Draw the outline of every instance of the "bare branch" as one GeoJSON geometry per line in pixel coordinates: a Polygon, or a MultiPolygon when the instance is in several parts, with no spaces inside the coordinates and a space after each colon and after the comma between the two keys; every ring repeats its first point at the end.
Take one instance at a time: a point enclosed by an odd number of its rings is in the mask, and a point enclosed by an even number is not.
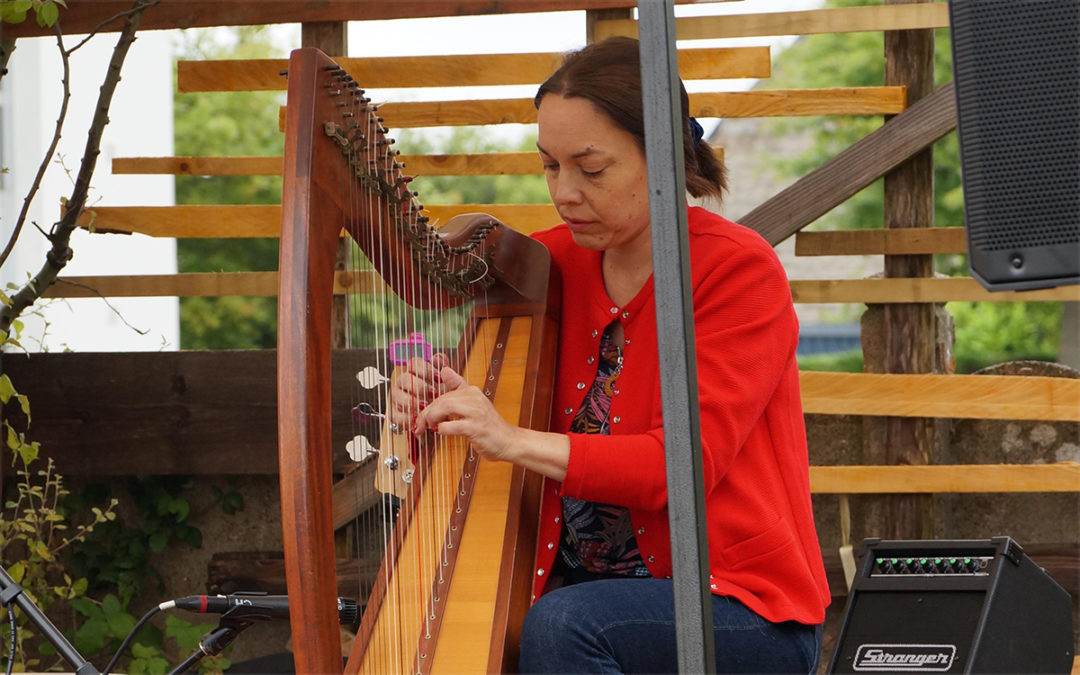
{"type": "Polygon", "coordinates": [[[119,13],[102,21],[96,26],[77,44],[66,51],[69,56],[95,36],[101,29],[119,19],[131,16],[137,13],[141,14],[147,9],[159,3],[161,0],[152,0],[138,3],[130,9],[119,13]]]}
{"type": "Polygon", "coordinates": [[[124,26],[114,49],[106,75],[100,90],[80,167],[71,195],[67,200],[65,210],[59,221],[55,223],[49,236],[52,245],[46,256],[46,261],[36,275],[11,298],[11,304],[0,307],[0,330],[8,331],[11,322],[36,301],[48,287],[52,285],[73,254],[69,245],[71,236],[85,207],[91,179],[100,151],[101,138],[108,121],[108,113],[116,87],[120,80],[121,68],[133,41],[144,10],[156,4],[161,0],[135,0],[132,12],[126,16],[124,26]]]}
{"type": "Polygon", "coordinates": [[[32,202],[37,192],[40,188],[41,182],[60,140],[68,109],[70,98],[70,62],[67,53],[64,49],[61,32],[58,24],[54,24],[58,48],[61,58],[63,71],[62,80],[62,105],[55,126],[53,137],[36,174],[24,199],[22,207],[14,225],[12,233],[3,251],[0,255],[0,268],[7,261],[20,235],[26,220],[32,202]]]}
{"type": "Polygon", "coordinates": [[[0,39],[0,81],[7,72],[7,64],[10,57],[16,46],[16,41],[13,39],[0,39]]]}

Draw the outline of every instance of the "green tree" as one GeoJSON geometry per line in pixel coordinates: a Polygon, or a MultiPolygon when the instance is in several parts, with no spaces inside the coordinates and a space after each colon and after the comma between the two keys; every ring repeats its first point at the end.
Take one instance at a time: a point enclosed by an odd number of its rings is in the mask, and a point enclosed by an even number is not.
{"type": "MultiPolygon", "coordinates": [[[[950,303],[947,307],[954,317],[957,333],[955,352],[959,370],[968,371],[1000,361],[1024,358],[1056,359],[1060,338],[1062,303],[1024,303],[984,302],[976,303],[950,303]]],[[[777,56],[772,76],[765,85],[771,88],[799,88],[879,86],[884,82],[884,40],[882,32],[863,32],[808,35],[777,56]]],[[[773,169],[782,180],[804,175],[882,125],[880,116],[790,118],[770,120],[765,126],[767,133],[782,134],[797,133],[810,135],[813,147],[799,156],[771,159],[773,169]]],[[[959,149],[956,133],[951,133],[934,144],[935,225],[958,226],[965,222],[959,149]]],[[[881,227],[883,220],[883,183],[880,179],[810,225],[814,229],[836,230],[881,227]]],[[[935,86],[952,80],[951,44],[948,29],[935,30],[935,86]]],[[[936,271],[953,276],[968,275],[966,255],[951,254],[935,256],[936,271]]],[[[827,8],[882,4],[865,0],[826,0],[827,8]]]]}
{"type": "MultiPolygon", "coordinates": [[[[278,110],[284,99],[280,92],[177,93],[174,98],[174,153],[181,156],[248,155],[280,155],[283,150],[283,136],[278,130],[278,110]]],[[[187,349],[272,348],[276,343],[276,301],[272,297],[230,297],[214,298],[182,298],[180,305],[181,347],[187,349]]],[[[269,271],[278,269],[278,240],[265,239],[184,239],[177,242],[178,272],[269,271]]],[[[280,204],[281,179],[277,176],[177,176],[176,183],[177,204],[280,204]]],[[[177,50],[180,59],[269,58],[282,56],[265,27],[242,27],[227,31],[192,31],[185,35],[177,50]]]]}

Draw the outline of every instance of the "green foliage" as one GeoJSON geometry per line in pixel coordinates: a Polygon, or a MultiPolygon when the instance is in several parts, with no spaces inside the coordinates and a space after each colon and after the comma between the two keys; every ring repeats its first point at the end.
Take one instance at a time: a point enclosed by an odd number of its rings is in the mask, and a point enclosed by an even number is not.
{"type": "Polygon", "coordinates": [[[862,372],[863,366],[863,357],[861,349],[856,349],[838,352],[815,354],[798,357],[798,365],[800,370],[835,372],[862,372]]]}
{"type": "Polygon", "coordinates": [[[1015,360],[1055,360],[1059,351],[1062,303],[1044,302],[1010,303],[1005,302],[951,302],[945,307],[953,317],[956,330],[955,358],[958,372],[968,373],[993,364],[1015,360]]]}
{"type": "MultiPolygon", "coordinates": [[[[72,568],[93,580],[92,591],[117,593],[122,605],[126,607],[132,598],[146,590],[163,591],[161,578],[153,564],[151,554],[161,554],[173,540],[197,549],[202,546],[202,531],[186,522],[191,508],[183,493],[192,487],[190,479],[182,476],[134,476],[126,480],[126,491],[131,500],[134,512],[133,517],[118,517],[100,528],[72,553],[72,568]]],[[[65,506],[74,512],[93,507],[111,495],[110,487],[100,484],[91,484],[70,499],[65,506]]]]}
{"type": "MultiPolygon", "coordinates": [[[[278,130],[278,108],[284,101],[282,92],[177,93],[174,98],[174,145],[177,156],[247,155],[280,155],[283,151],[283,136],[278,130]]],[[[182,298],[180,311],[181,347],[185,349],[220,349],[273,348],[276,344],[276,299],[258,297],[182,298]]],[[[178,272],[267,271],[278,269],[278,243],[276,239],[187,239],[178,241],[178,272]]],[[[176,183],[177,204],[280,204],[280,176],[177,176],[176,183]]],[[[230,33],[198,31],[186,36],[178,51],[181,59],[264,58],[283,56],[272,44],[269,34],[261,27],[243,27],[230,33]],[[232,35],[236,41],[222,42],[222,35],[232,35]]]]}
{"type": "MultiPolygon", "coordinates": [[[[1055,359],[1060,337],[1060,303],[950,303],[948,309],[955,314],[957,328],[955,350],[958,371],[969,372],[991,363],[1024,358],[1055,359]]],[[[799,88],[879,86],[884,82],[884,44],[881,32],[816,34],[803,38],[778,56],[768,88],[799,88]]],[[[846,117],[774,119],[764,123],[768,134],[808,134],[812,147],[799,156],[773,158],[772,169],[783,182],[804,175],[858,141],[884,123],[880,117],[852,116],[846,117]]],[[[935,225],[957,226],[964,225],[964,206],[957,134],[951,133],[934,144],[935,225]]],[[[883,183],[880,179],[816,221],[811,229],[838,230],[881,227],[884,221],[883,183]]],[[[935,31],[935,83],[936,87],[952,79],[950,34],[946,28],[935,31]]],[[[966,255],[935,255],[935,270],[951,276],[967,275],[966,255]]],[[[827,0],[826,7],[846,7],[881,3],[864,0],[827,0]]]]}
{"type": "MultiPolygon", "coordinates": [[[[59,601],[74,603],[84,600],[89,584],[87,578],[72,573],[66,566],[62,555],[71,546],[85,540],[96,528],[114,519],[115,499],[80,515],[83,524],[75,526],[73,517],[59,505],[69,493],[51,459],[42,457],[40,443],[27,440],[31,417],[28,397],[18,392],[7,374],[0,374],[0,403],[8,407],[2,423],[6,446],[10,450],[17,481],[12,498],[6,500],[0,514],[0,559],[12,562],[5,567],[13,580],[21,586],[29,599],[45,613],[59,601]],[[13,403],[17,403],[23,420],[13,420],[13,403]]],[[[15,643],[16,666],[22,669],[43,670],[61,663],[20,609],[15,615],[19,628],[15,643]]],[[[0,349],[17,346],[23,323],[14,321],[11,335],[0,335],[0,349]]],[[[7,625],[7,608],[0,608],[0,624],[7,625]]],[[[1,657],[5,665],[9,655],[6,651],[1,657]]]]}
{"type": "Polygon", "coordinates": [[[67,7],[65,0],[0,0],[0,20],[4,23],[21,23],[26,20],[28,11],[33,11],[38,25],[42,27],[52,27],[59,18],[59,7],[67,7]]]}
{"type": "MultiPolygon", "coordinates": [[[[780,54],[768,83],[769,88],[813,88],[881,86],[884,81],[884,38],[881,32],[859,32],[855,33],[831,33],[806,36],[780,54]]],[[[881,126],[883,120],[877,116],[779,118],[766,122],[767,132],[778,134],[809,134],[813,145],[806,153],[789,158],[776,158],[773,164],[775,173],[782,178],[801,176],[822,164],[881,126]]],[[[955,134],[949,134],[934,145],[935,223],[944,226],[963,225],[963,208],[958,145],[955,134]]],[[[883,188],[880,179],[818,220],[813,227],[823,229],[854,229],[880,227],[883,221],[883,188]]],[[[951,52],[948,30],[942,29],[935,32],[935,86],[952,79],[951,52]]],[[[826,7],[841,7],[880,4],[863,0],[827,0],[826,7]]]]}

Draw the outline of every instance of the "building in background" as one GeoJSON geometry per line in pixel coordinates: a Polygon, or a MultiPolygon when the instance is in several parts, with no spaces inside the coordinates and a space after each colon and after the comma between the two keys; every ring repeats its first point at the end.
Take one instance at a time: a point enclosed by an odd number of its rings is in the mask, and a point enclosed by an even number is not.
{"type": "MultiPolygon", "coordinates": [[[[106,127],[87,205],[173,205],[173,176],[113,176],[110,163],[115,156],[171,156],[173,145],[172,103],[173,99],[172,33],[160,31],[142,32],[129,51],[110,111],[110,124],[106,127]]],[[[24,199],[53,136],[61,102],[62,68],[55,38],[19,39],[8,65],[9,72],[0,81],[0,165],[7,170],[0,176],[0,248],[9,240],[24,199]]],[[[94,298],[39,302],[41,317],[28,315],[22,341],[29,351],[148,351],[177,348],[179,339],[177,298],[94,298]]],[[[22,284],[42,267],[49,244],[32,222],[47,230],[59,218],[61,198],[68,196],[84,150],[89,125],[117,33],[98,35],[71,56],[71,95],[67,120],[57,153],[52,158],[14,252],[0,269],[0,284],[22,284]]],[[[176,269],[175,241],[140,236],[91,234],[81,229],[72,235],[73,257],[62,276],[175,273],[176,269]]],[[[79,36],[65,37],[68,48],[78,43],[79,36]]]]}

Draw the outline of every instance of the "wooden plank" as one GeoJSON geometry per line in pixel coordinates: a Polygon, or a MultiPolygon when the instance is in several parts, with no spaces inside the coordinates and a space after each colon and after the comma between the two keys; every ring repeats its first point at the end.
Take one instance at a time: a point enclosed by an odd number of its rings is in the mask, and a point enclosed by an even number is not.
{"type": "MultiPolygon", "coordinates": [[[[33,403],[32,439],[41,442],[63,476],[98,476],[142,474],[237,475],[274,475],[278,473],[277,426],[276,350],[234,350],[133,353],[50,353],[4,358],[4,371],[33,403]]],[[[351,463],[344,448],[357,432],[376,438],[379,430],[375,425],[356,425],[350,409],[362,400],[379,409],[378,392],[357,388],[355,374],[364,366],[377,364],[373,350],[334,350],[332,358],[332,432],[335,470],[342,473],[351,463]]],[[[3,415],[19,417],[18,406],[4,406],[3,415]]],[[[11,462],[6,450],[1,461],[11,462]]]]}
{"type": "Polygon", "coordinates": [[[801,231],[796,234],[795,251],[796,256],[910,254],[967,253],[966,231],[964,227],[936,227],[934,228],[884,229],[879,228],[862,230],[813,232],[801,231]]]}
{"type": "Polygon", "coordinates": [[[886,494],[953,493],[1080,492],[1080,464],[1072,462],[1060,462],[1051,464],[1029,465],[1004,464],[966,465],[914,465],[810,466],[811,491],[816,494],[886,494]]]}
{"type": "Polygon", "coordinates": [[[1030,376],[842,373],[803,371],[800,376],[804,413],[912,417],[1066,421],[1080,422],[1080,379],[1030,376]]]}
{"type": "Polygon", "coordinates": [[[777,244],[812,222],[935,141],[956,128],[956,116],[953,83],[950,82],[890,120],[884,125],[811,172],[737,221],[758,231],[772,246],[777,244]]]}
{"type": "MultiPolygon", "coordinates": [[[[199,238],[279,237],[280,233],[280,205],[185,205],[180,206],[97,207],[86,212],[80,219],[80,226],[99,233],[118,234],[138,233],[156,237],[199,238]]],[[[468,205],[425,205],[425,212],[435,224],[443,223],[459,213],[486,213],[517,230],[527,234],[556,225],[562,221],[551,204],[472,204],[468,205]]]]}
{"type": "MultiPolygon", "coordinates": [[[[287,2],[259,0],[164,0],[145,14],[139,30],[313,22],[337,22],[384,19],[581,10],[632,7],[636,6],[635,0],[515,0],[511,2],[487,0],[414,0],[391,2],[344,0],[325,0],[301,2],[287,2]]],[[[61,22],[66,35],[88,33],[100,24],[131,9],[130,0],[78,0],[61,9],[61,22]]],[[[3,24],[4,38],[53,36],[53,28],[39,26],[32,18],[19,24],[3,24]]],[[[101,30],[118,31],[120,22],[112,21],[101,30]]],[[[692,4],[717,0],[675,0],[676,4],[692,4]]]]}
{"type": "MultiPolygon", "coordinates": [[[[897,114],[905,109],[906,94],[903,87],[843,87],[817,89],[758,90],[739,92],[711,92],[690,94],[690,113],[696,117],[744,118],[749,117],[897,114]]],[[[388,127],[399,128],[507,124],[511,123],[526,124],[536,123],[536,111],[531,98],[500,99],[382,103],[378,109],[388,127]]],[[[278,127],[283,128],[285,110],[282,106],[278,127]]]]}
{"type": "MultiPolygon", "coordinates": [[[[365,89],[386,88],[522,85],[539,85],[562,64],[563,53],[541,53],[444,55],[392,57],[340,58],[334,59],[365,89]]],[[[285,90],[286,78],[280,73],[287,68],[288,59],[247,59],[243,60],[179,61],[177,65],[177,91],[183,92],[285,90]]],[[[679,51],[680,76],[685,80],[741,78],[768,78],[772,73],[769,47],[738,47],[733,48],[685,49],[679,51]]]]}
{"type": "MultiPolygon", "coordinates": [[[[282,175],[282,156],[257,156],[201,157],[186,156],[182,157],[136,157],[114,158],[112,162],[112,174],[152,174],[210,176],[235,175],[282,175]]],[[[536,152],[492,152],[494,153],[399,155],[398,161],[407,167],[407,173],[416,176],[518,175],[543,175],[542,163],[536,152]]],[[[711,145],[712,152],[722,161],[723,149],[711,145]]]]}
{"type": "MultiPolygon", "coordinates": [[[[903,7],[887,6],[872,6],[785,12],[714,16],[700,16],[677,18],[675,23],[677,39],[684,40],[787,35],[943,28],[949,25],[947,3],[927,2],[903,7]]],[[[637,22],[629,19],[597,21],[597,38],[601,39],[615,35],[637,36],[637,22]]]]}
{"type": "MultiPolygon", "coordinates": [[[[221,175],[282,175],[282,156],[192,157],[137,157],[113,158],[111,171],[115,174],[153,174],[206,176],[221,175]]],[[[408,174],[420,176],[453,175],[510,175],[543,174],[542,164],[536,152],[508,152],[502,153],[400,155],[398,161],[406,165],[408,174]]]]}
{"type": "MultiPolygon", "coordinates": [[[[278,294],[278,273],[274,271],[258,272],[183,273],[159,275],[96,276],[63,276],[45,292],[44,297],[55,298],[120,297],[175,297],[274,296],[278,294]]],[[[334,294],[368,293],[376,289],[383,293],[386,287],[372,271],[350,271],[342,270],[335,273],[334,294]]]]}
{"type": "Polygon", "coordinates": [[[1080,301],[1080,286],[1074,285],[1028,291],[1004,291],[990,292],[973,279],[966,277],[949,278],[886,278],[847,280],[791,280],[792,297],[796,303],[832,303],[841,302],[894,304],[899,303],[938,303],[954,301],[1006,302],[1025,301],[1080,301]]]}

